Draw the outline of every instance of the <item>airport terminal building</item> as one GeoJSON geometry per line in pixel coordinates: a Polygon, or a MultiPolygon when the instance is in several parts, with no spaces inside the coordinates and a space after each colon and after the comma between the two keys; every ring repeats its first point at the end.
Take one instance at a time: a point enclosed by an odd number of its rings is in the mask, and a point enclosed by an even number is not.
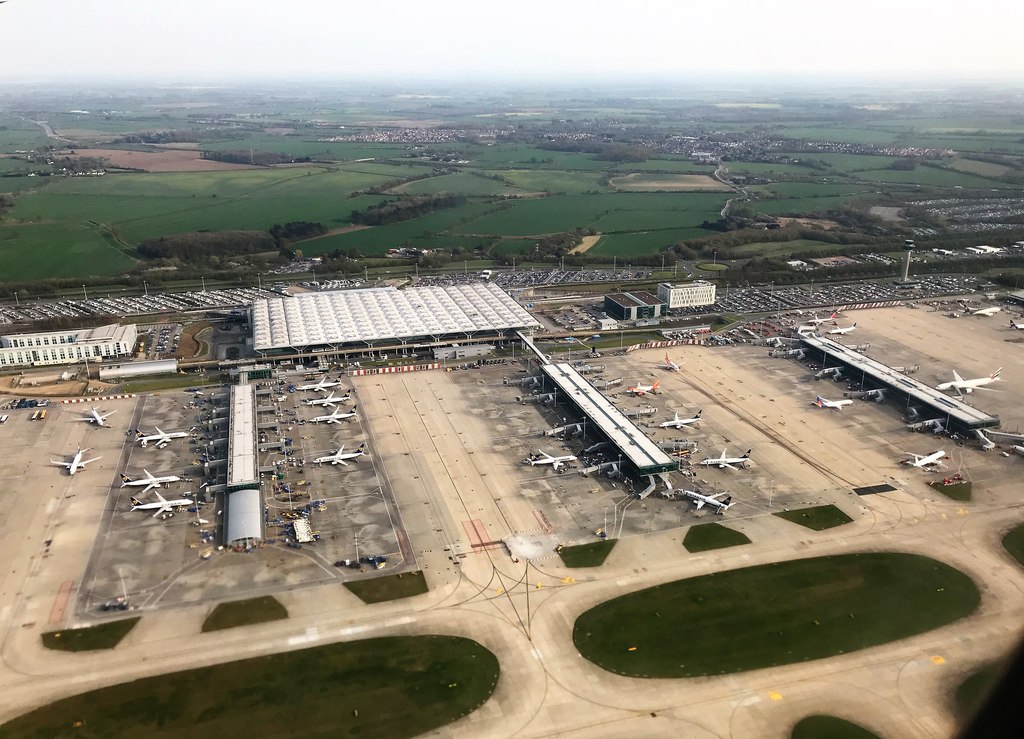
{"type": "Polygon", "coordinates": [[[471,343],[490,338],[513,337],[516,331],[539,328],[540,324],[506,292],[494,284],[482,282],[440,287],[417,287],[400,290],[392,287],[305,293],[291,297],[275,296],[254,301],[252,308],[253,347],[258,353],[267,356],[322,350],[371,349],[394,346],[436,345],[454,341],[471,343]]]}
{"type": "Polygon", "coordinates": [[[708,306],[714,304],[716,300],[716,285],[710,281],[702,280],[696,280],[691,282],[673,285],[667,282],[659,284],[657,290],[658,298],[667,304],[668,309],[708,306]]]}
{"type": "Polygon", "coordinates": [[[135,324],[111,324],[92,328],[0,336],[0,367],[52,365],[74,363],[92,359],[100,360],[110,358],[131,356],[137,341],[137,330],[135,324]]]}

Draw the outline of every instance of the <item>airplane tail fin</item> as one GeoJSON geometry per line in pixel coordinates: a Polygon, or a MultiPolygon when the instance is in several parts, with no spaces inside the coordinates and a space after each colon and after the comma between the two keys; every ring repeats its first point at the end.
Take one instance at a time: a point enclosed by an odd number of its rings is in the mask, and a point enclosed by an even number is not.
{"type": "Polygon", "coordinates": [[[991,379],[995,380],[1000,379],[1002,368],[1000,367],[991,375],[991,379]]]}
{"type": "Polygon", "coordinates": [[[702,409],[699,409],[697,413],[695,415],[696,418],[700,418],[702,414],[702,409]]]}
{"type": "Polygon", "coordinates": [[[857,326],[857,322],[854,322],[851,328],[856,328],[857,326]]]}
{"type": "Polygon", "coordinates": [[[656,390],[660,388],[660,380],[656,380],[653,384],[652,386],[652,390],[656,390]]]}
{"type": "Polygon", "coordinates": [[[752,452],[752,448],[746,451],[742,456],[743,459],[749,458],[752,452]]]}
{"type": "Polygon", "coordinates": [[[1019,327],[1012,319],[1009,321],[1009,325],[1011,329],[1018,329],[1019,327]]]}
{"type": "Polygon", "coordinates": [[[133,509],[143,504],[142,503],[142,502],[137,498],[133,496],[130,499],[131,505],[133,509]]]}
{"type": "Polygon", "coordinates": [[[129,483],[133,481],[130,477],[123,473],[120,476],[120,477],[122,481],[122,487],[129,483]]]}

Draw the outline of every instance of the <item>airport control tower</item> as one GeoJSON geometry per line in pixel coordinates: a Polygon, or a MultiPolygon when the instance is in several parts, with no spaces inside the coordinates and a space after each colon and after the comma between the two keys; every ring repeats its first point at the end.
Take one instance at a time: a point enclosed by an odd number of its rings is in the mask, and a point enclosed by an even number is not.
{"type": "Polygon", "coordinates": [[[906,239],[903,244],[904,258],[902,271],[901,282],[905,283],[909,282],[909,271],[911,259],[911,254],[915,247],[913,239],[906,239]]]}

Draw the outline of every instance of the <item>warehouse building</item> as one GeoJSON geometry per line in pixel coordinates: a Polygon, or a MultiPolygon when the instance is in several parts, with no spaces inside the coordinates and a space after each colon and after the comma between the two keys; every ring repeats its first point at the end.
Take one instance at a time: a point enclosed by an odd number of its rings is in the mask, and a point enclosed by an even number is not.
{"type": "Polygon", "coordinates": [[[98,360],[132,355],[137,339],[137,330],[134,324],[111,324],[94,328],[7,335],[0,336],[0,367],[21,365],[36,366],[74,363],[92,359],[98,360]]]}
{"type": "Polygon", "coordinates": [[[400,290],[391,287],[321,292],[259,299],[252,305],[253,349],[266,356],[316,350],[356,348],[369,349],[420,343],[471,342],[484,338],[511,337],[518,330],[540,328],[540,324],[508,294],[494,284],[482,282],[440,287],[423,287],[400,290]]]}
{"type": "Polygon", "coordinates": [[[716,300],[716,284],[703,280],[697,280],[691,282],[674,285],[670,283],[660,283],[657,289],[658,298],[667,304],[669,309],[700,307],[714,304],[716,300]]]}
{"type": "Polygon", "coordinates": [[[643,291],[626,293],[612,293],[605,296],[604,303],[604,310],[609,316],[618,320],[632,320],[657,318],[665,313],[665,303],[649,292],[643,291]]]}

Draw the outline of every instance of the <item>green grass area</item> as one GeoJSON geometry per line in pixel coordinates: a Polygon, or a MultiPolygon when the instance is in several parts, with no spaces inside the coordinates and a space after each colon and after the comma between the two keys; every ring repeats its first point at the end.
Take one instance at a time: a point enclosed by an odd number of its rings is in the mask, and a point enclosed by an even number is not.
{"type": "MultiPolygon", "coordinates": [[[[11,153],[21,150],[30,150],[46,145],[48,140],[44,133],[42,128],[22,118],[11,115],[0,113],[0,152],[11,153]]],[[[4,191],[1,186],[0,191],[4,191]]]]}
{"type": "Polygon", "coordinates": [[[1002,544],[1009,554],[1015,558],[1024,567],[1024,524],[1021,524],[1008,532],[1002,540],[1002,544]]]}
{"type": "Polygon", "coordinates": [[[564,565],[570,568],[577,568],[596,567],[602,565],[618,540],[612,539],[603,540],[579,545],[559,547],[558,552],[564,565]]]}
{"type": "Polygon", "coordinates": [[[690,228],[698,226],[705,220],[715,220],[729,194],[695,193],[609,193],[590,195],[569,195],[514,201],[488,215],[453,229],[454,233],[488,234],[510,236],[523,236],[562,232],[581,227],[591,227],[604,233],[616,231],[639,231],[668,228],[690,228]]]}
{"type": "Polygon", "coordinates": [[[877,188],[862,183],[850,182],[832,182],[778,182],[765,185],[757,185],[750,188],[752,192],[757,193],[766,198],[797,198],[802,199],[835,197],[840,196],[849,197],[868,192],[874,192],[877,188]]]}
{"type": "Polygon", "coordinates": [[[856,154],[834,153],[809,153],[797,152],[789,155],[795,158],[803,158],[817,160],[825,163],[831,167],[824,173],[831,174],[845,173],[871,169],[883,169],[888,167],[895,161],[897,157],[856,154]]]}
{"type": "MultiPolygon", "coordinates": [[[[287,154],[298,157],[307,156],[317,159],[332,161],[341,161],[372,158],[390,159],[404,157],[410,148],[401,144],[373,144],[353,142],[328,142],[316,141],[317,135],[311,132],[300,132],[293,134],[278,135],[270,134],[253,134],[240,139],[203,143],[201,149],[212,151],[245,151],[251,148],[257,151],[287,154]]],[[[331,134],[318,134],[325,138],[331,134]]]]}
{"type": "Polygon", "coordinates": [[[615,170],[619,173],[634,172],[660,172],[683,173],[697,173],[711,175],[716,169],[716,165],[695,163],[688,159],[650,159],[644,162],[635,163],[633,162],[616,165],[615,170]]]}
{"type": "Polygon", "coordinates": [[[848,195],[829,197],[819,197],[793,198],[758,201],[752,204],[759,213],[778,215],[790,214],[795,215],[801,215],[821,213],[847,205],[852,198],[857,198],[861,194],[853,192],[848,195]]]}
{"type": "Polygon", "coordinates": [[[642,255],[655,254],[678,242],[709,235],[711,232],[698,228],[684,228],[603,235],[596,245],[586,252],[592,255],[628,257],[642,255]]]}
{"type": "Polygon", "coordinates": [[[955,170],[984,177],[1000,177],[1012,171],[1010,167],[1003,165],[990,162],[977,160],[966,158],[957,158],[948,163],[948,166],[955,170]]]}
{"type": "Polygon", "coordinates": [[[370,604],[400,599],[423,594],[429,591],[423,572],[418,570],[410,573],[402,573],[380,577],[344,582],[345,586],[365,603],[370,604]]]}
{"type": "Polygon", "coordinates": [[[728,269],[728,265],[720,263],[708,262],[703,262],[694,264],[695,268],[703,271],[718,272],[726,271],[728,269]]]}
{"type": "Polygon", "coordinates": [[[792,522],[813,530],[819,531],[843,525],[852,522],[852,518],[834,505],[823,505],[808,508],[779,512],[772,514],[778,517],[792,522]]]}
{"type": "Polygon", "coordinates": [[[672,678],[724,674],[825,658],[900,639],[948,624],[973,612],[981,601],[979,591],[969,577],[945,564],[919,555],[896,553],[869,553],[795,560],[728,571],[672,582],[621,596],[582,613],[574,627],[574,642],[584,657],[605,669],[622,675],[672,678]],[[700,639],[678,639],[679,623],[716,624],[714,629],[704,629],[700,639]]]}
{"type": "Polygon", "coordinates": [[[972,496],[972,483],[968,481],[959,482],[948,485],[943,485],[941,480],[928,483],[931,487],[950,499],[962,502],[970,501],[972,496]]]}
{"type": "Polygon", "coordinates": [[[716,523],[707,523],[689,527],[682,544],[689,552],[693,553],[748,544],[752,541],[741,532],[726,527],[716,523]]]}
{"type": "Polygon", "coordinates": [[[510,170],[499,172],[506,180],[516,187],[527,192],[545,192],[553,194],[578,194],[600,192],[608,190],[601,183],[602,174],[591,172],[568,172],[548,170],[510,170]]]}
{"type": "Polygon", "coordinates": [[[876,145],[888,145],[894,143],[898,136],[897,132],[872,128],[860,128],[843,125],[832,126],[809,127],[788,127],[780,129],[777,133],[790,139],[876,145]]]}
{"type": "Polygon", "coordinates": [[[492,146],[475,147],[465,152],[473,167],[483,169],[541,169],[564,170],[602,170],[610,167],[613,163],[596,160],[592,154],[554,151],[541,149],[525,144],[499,144],[492,146]]]}
{"type": "Polygon", "coordinates": [[[791,734],[791,739],[881,739],[876,734],[856,724],[834,716],[824,715],[813,715],[800,720],[794,727],[791,734]]]}
{"type": "Polygon", "coordinates": [[[884,183],[899,183],[930,186],[946,188],[951,187],[962,187],[966,189],[978,189],[1007,188],[1011,186],[999,181],[952,170],[926,166],[919,166],[912,170],[904,171],[891,169],[860,171],[855,175],[859,180],[884,183]]]}
{"type": "Polygon", "coordinates": [[[227,376],[217,373],[207,375],[204,380],[202,376],[191,374],[179,374],[167,376],[146,377],[121,383],[122,393],[136,393],[155,392],[205,384],[219,384],[227,380],[227,376]]]}
{"type": "Polygon", "coordinates": [[[92,224],[51,223],[13,224],[0,225],[0,263],[5,267],[0,273],[1,281],[21,281],[56,278],[68,278],[86,275],[115,275],[130,270],[137,263],[114,239],[92,224]]]}
{"type": "Polygon", "coordinates": [[[829,252],[840,253],[846,249],[847,245],[804,239],[795,239],[791,241],[769,242],[756,242],[739,246],[729,249],[727,253],[730,258],[741,258],[764,257],[772,258],[792,256],[799,259],[803,253],[825,251],[829,252]]]}
{"type": "Polygon", "coordinates": [[[0,726],[0,735],[21,737],[88,736],[147,737],[160,735],[208,739],[229,736],[306,735],[322,736],[411,737],[430,732],[474,711],[488,699],[497,684],[500,668],[495,656],[473,640],[447,636],[409,636],[341,643],[238,661],[142,679],[97,690],[55,702],[0,726]]]}
{"type": "Polygon", "coordinates": [[[46,632],[41,635],[43,647],[54,650],[75,652],[114,649],[139,621],[141,617],[134,617],[126,619],[102,623],[97,625],[83,628],[46,632]]]}
{"type": "Polygon", "coordinates": [[[521,194],[526,191],[512,186],[501,180],[496,180],[488,176],[468,171],[463,171],[456,173],[423,179],[407,183],[389,191],[389,193],[398,193],[416,195],[434,194],[444,192],[459,194],[470,197],[492,196],[521,194]]]}
{"type": "Polygon", "coordinates": [[[1003,666],[998,663],[990,663],[980,667],[965,678],[956,688],[955,697],[956,713],[962,720],[970,717],[980,707],[990,691],[996,684],[1003,672],[1003,666]]]}
{"type": "Polygon", "coordinates": [[[203,633],[250,625],[288,618],[288,611],[278,600],[271,596],[264,596],[242,600],[219,603],[205,619],[202,626],[203,633]]]}

